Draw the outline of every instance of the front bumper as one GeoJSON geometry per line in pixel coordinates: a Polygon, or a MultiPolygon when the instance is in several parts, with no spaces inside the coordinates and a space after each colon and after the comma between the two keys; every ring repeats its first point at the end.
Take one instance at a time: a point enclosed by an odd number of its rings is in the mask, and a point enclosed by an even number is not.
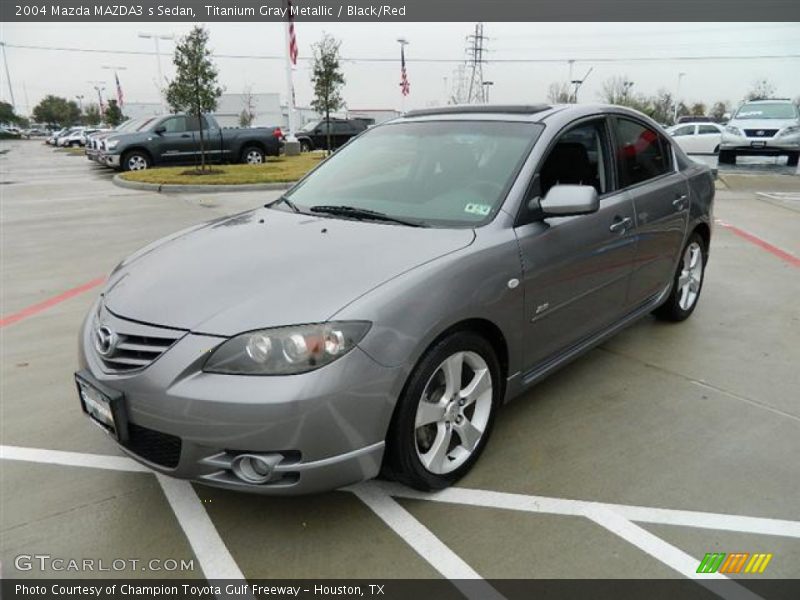
{"type": "MultiPolygon", "coordinates": [[[[135,459],[157,471],[217,487],[275,495],[291,495],[325,491],[377,476],[380,468],[388,425],[405,376],[401,369],[383,368],[357,347],[339,360],[318,370],[303,375],[270,377],[221,375],[201,372],[207,355],[225,339],[187,332],[148,367],[134,372],[109,372],[94,350],[92,337],[98,322],[96,305],[85,321],[80,336],[79,365],[101,384],[124,394],[124,407],[133,436],[120,447],[135,459]],[[233,459],[241,453],[257,453],[276,463],[270,480],[260,486],[243,482],[231,469],[233,459]]],[[[129,322],[102,309],[98,321],[121,332],[129,322]]]]}
{"type": "Polygon", "coordinates": [[[720,150],[727,151],[734,151],[740,155],[746,155],[759,156],[768,155],[775,156],[800,151],[800,135],[775,136],[771,137],[751,137],[734,135],[729,133],[724,133],[721,139],[720,150]]]}
{"type": "Polygon", "coordinates": [[[104,152],[100,151],[96,157],[96,161],[107,166],[115,169],[120,167],[120,154],[108,154],[104,152]]]}

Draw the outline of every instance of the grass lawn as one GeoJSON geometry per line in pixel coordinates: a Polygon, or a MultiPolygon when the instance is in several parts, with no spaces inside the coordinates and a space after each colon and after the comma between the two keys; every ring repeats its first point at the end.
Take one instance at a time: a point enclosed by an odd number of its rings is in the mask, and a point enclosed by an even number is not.
{"type": "Polygon", "coordinates": [[[313,152],[289,157],[270,157],[263,165],[236,164],[232,165],[211,165],[214,174],[197,175],[193,174],[194,168],[185,166],[158,168],[123,173],[121,178],[131,181],[159,184],[214,185],[251,184],[289,182],[297,181],[325,157],[322,153],[313,152]]]}
{"type": "Polygon", "coordinates": [[[81,156],[85,155],[85,151],[83,147],[69,147],[65,148],[58,148],[54,150],[57,152],[67,154],[73,156],[81,156]]]}

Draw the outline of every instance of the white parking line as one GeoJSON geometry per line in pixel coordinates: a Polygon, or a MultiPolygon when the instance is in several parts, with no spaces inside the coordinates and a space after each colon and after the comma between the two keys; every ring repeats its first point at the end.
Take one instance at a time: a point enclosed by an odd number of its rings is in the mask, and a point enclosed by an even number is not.
{"type": "Polygon", "coordinates": [[[716,513],[658,508],[547,497],[456,487],[433,493],[420,492],[397,484],[377,481],[370,484],[379,487],[387,494],[393,496],[441,502],[519,511],[574,516],[586,516],[597,509],[611,511],[630,521],[682,526],[787,537],[800,538],[800,521],[785,520],[716,513]]]}
{"type": "MultiPolygon", "coordinates": [[[[721,575],[704,574],[700,579],[696,573],[697,559],[633,523],[643,522],[796,538],[800,538],[800,521],[786,520],[576,500],[455,487],[432,493],[421,492],[391,482],[369,481],[344,489],[353,493],[436,570],[455,584],[468,598],[501,600],[503,596],[481,578],[479,574],[396,501],[395,497],[525,512],[585,517],[624,539],[673,569],[725,598],[748,600],[760,597],[721,575]]],[[[190,483],[156,473],[129,458],[0,445],[0,459],[137,472],[150,472],[155,474],[194,552],[207,579],[244,579],[242,574],[190,483]]]]}
{"type": "Polygon", "coordinates": [[[119,471],[144,472],[152,473],[153,471],[129,458],[122,456],[114,456],[72,452],[14,446],[0,445],[0,459],[72,466],[106,469],[119,471]]]}
{"type": "Polygon", "coordinates": [[[625,540],[664,564],[686,577],[695,580],[698,584],[727,599],[734,600],[761,600],[761,597],[751,592],[739,584],[718,573],[703,574],[699,576],[696,572],[698,560],[653,534],[636,525],[609,509],[596,507],[589,509],[585,516],[592,521],[625,540]]]}
{"type": "Polygon", "coordinates": [[[483,581],[479,574],[412,515],[379,487],[368,482],[345,488],[353,493],[363,502],[400,537],[443,576],[453,582],[467,598],[495,600],[504,599],[493,587],[483,581]]]}
{"type": "Polygon", "coordinates": [[[157,478],[172,509],[180,525],[184,532],[205,576],[209,581],[227,579],[244,580],[244,576],[232,556],[191,485],[188,481],[176,479],[156,472],[157,478]]]}

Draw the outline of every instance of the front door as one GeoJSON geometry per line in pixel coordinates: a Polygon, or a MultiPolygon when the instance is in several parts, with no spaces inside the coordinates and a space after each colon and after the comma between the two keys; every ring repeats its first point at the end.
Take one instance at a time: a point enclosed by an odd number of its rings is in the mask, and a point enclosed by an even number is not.
{"type": "Polygon", "coordinates": [[[198,151],[194,138],[193,133],[189,130],[186,117],[182,115],[177,115],[164,120],[159,126],[165,129],[159,136],[159,153],[161,162],[171,164],[185,164],[194,162],[198,151]]]}
{"type": "Polygon", "coordinates": [[[623,316],[625,299],[635,248],[632,230],[634,223],[633,203],[626,191],[617,191],[613,181],[609,131],[605,117],[576,123],[567,128],[550,148],[534,180],[534,196],[543,197],[552,186],[564,184],[592,185],[597,189],[600,200],[599,210],[591,214],[558,218],[536,219],[515,229],[523,261],[525,308],[524,321],[527,371],[532,372],[571,347],[599,332],[623,316]]]}

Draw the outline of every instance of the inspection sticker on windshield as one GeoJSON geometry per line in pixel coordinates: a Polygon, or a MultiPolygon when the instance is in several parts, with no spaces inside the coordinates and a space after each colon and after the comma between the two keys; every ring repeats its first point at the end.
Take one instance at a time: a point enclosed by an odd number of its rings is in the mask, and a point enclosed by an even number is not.
{"type": "Polygon", "coordinates": [[[472,203],[468,203],[464,208],[464,212],[484,216],[490,214],[491,206],[489,205],[472,203]]]}

